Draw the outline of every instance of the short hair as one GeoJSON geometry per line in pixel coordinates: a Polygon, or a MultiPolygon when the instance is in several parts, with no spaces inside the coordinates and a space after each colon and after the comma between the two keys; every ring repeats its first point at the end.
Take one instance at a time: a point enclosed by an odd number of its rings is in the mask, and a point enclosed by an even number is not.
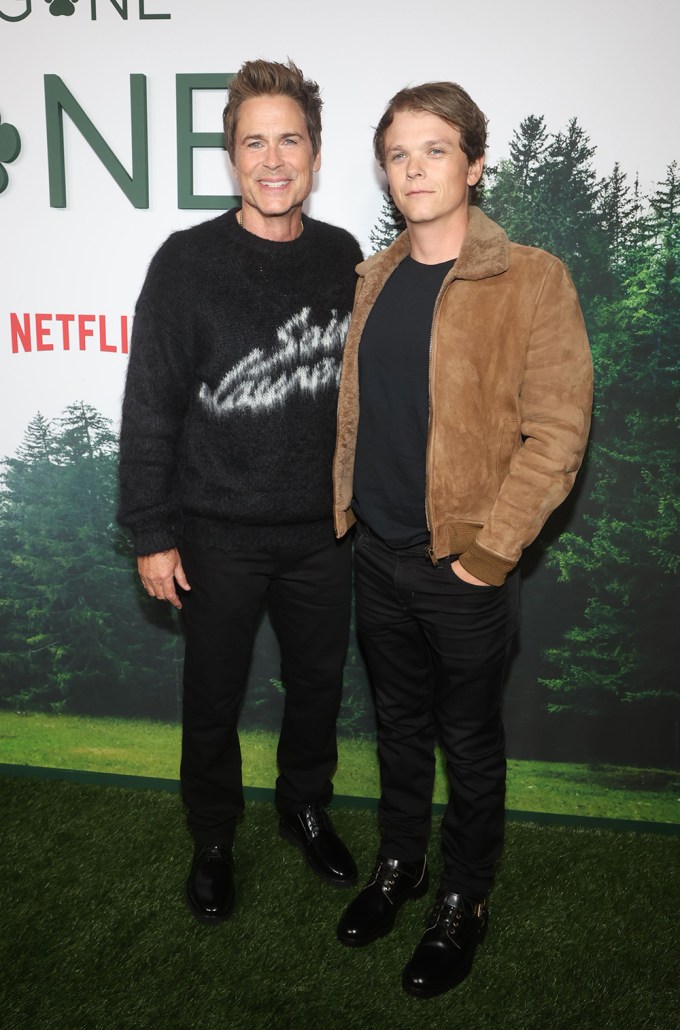
{"type": "Polygon", "coordinates": [[[223,113],[224,143],[230,159],[234,161],[236,129],[240,107],[246,100],[265,95],[279,95],[289,97],[298,103],[304,116],[314,156],[319,153],[321,144],[321,114],[322,102],[318,85],[315,81],[305,79],[300,69],[290,59],[286,64],[259,59],[244,63],[229,84],[227,103],[223,113]]]}
{"type": "MultiPolygon", "coordinates": [[[[384,145],[385,133],[393,121],[396,113],[404,111],[422,111],[437,115],[461,133],[460,146],[470,162],[474,161],[484,156],[487,138],[487,118],[478,106],[461,86],[452,82],[432,82],[400,90],[391,100],[375,130],[373,142],[375,155],[381,167],[385,168],[385,150],[384,145]]],[[[477,185],[469,188],[470,199],[474,200],[477,193],[477,185]]]]}

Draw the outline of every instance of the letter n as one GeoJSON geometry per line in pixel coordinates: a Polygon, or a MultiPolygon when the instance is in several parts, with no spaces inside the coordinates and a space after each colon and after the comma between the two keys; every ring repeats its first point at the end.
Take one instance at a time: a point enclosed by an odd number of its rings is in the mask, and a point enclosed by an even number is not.
{"type": "Polygon", "coordinates": [[[136,208],[149,208],[149,186],[146,75],[130,74],[132,175],[128,173],[80,105],[58,75],[44,75],[50,206],[54,208],[66,208],[66,184],[64,130],[64,112],[68,116],[130,202],[136,208]]]}

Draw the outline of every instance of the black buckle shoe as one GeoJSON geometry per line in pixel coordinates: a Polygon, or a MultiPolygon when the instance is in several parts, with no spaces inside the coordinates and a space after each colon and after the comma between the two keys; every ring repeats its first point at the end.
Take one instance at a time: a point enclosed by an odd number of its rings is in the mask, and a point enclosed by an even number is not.
{"type": "Polygon", "coordinates": [[[407,863],[394,859],[383,859],[379,857],[371,878],[367,884],[348,907],[341,918],[337,928],[337,936],[341,943],[356,947],[366,945],[389,933],[393,928],[398,910],[407,899],[422,897],[429,887],[429,875],[426,858],[417,863],[407,863]]]}
{"type": "Polygon", "coordinates": [[[353,886],[357,881],[358,874],[354,860],[346,847],[335,831],[323,805],[317,801],[307,806],[291,818],[281,818],[279,828],[280,836],[287,840],[302,850],[308,864],[313,871],[326,882],[335,886],[353,886]]]}
{"type": "Polygon", "coordinates": [[[219,925],[227,919],[233,910],[235,899],[231,850],[227,844],[218,843],[201,847],[197,845],[186,887],[186,901],[190,910],[197,920],[207,925],[219,925]]]}
{"type": "Polygon", "coordinates": [[[418,997],[431,997],[441,994],[458,985],[465,979],[471,970],[475,949],[485,935],[488,923],[486,900],[474,901],[454,892],[439,896],[429,920],[428,928],[403,972],[402,985],[405,991],[418,997]]]}

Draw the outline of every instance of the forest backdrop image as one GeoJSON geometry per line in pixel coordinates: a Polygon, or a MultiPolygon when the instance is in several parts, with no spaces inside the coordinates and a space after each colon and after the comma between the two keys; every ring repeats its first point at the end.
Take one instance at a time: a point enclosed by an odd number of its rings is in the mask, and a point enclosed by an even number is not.
{"type": "MultiPolygon", "coordinates": [[[[680,169],[672,162],[649,196],[617,164],[608,178],[598,179],[593,166],[594,146],[576,119],[552,134],[541,117],[528,116],[515,131],[507,157],[485,172],[481,206],[515,241],[543,247],[566,261],[578,289],[592,344],[596,386],[594,422],[586,461],[573,493],[525,556],[522,627],[510,670],[505,705],[509,757],[515,761],[580,764],[582,779],[663,797],[665,805],[647,808],[645,818],[680,823],[680,711],[678,593],[680,478],[677,455],[680,318],[680,169]]],[[[159,724],[176,725],[180,713],[182,638],[175,612],[146,597],[138,583],[131,544],[115,522],[117,495],[117,443],[112,424],[89,404],[78,401],[50,423],[36,412],[15,455],[3,459],[0,494],[0,717],[3,761],[55,765],[24,729],[42,712],[41,734],[58,734],[59,720],[82,718],[81,768],[111,768],[134,773],[136,766],[98,765],[93,728],[110,720],[145,721],[150,742],[159,724]]],[[[260,633],[241,725],[254,741],[277,730],[282,702],[276,643],[266,620],[260,633]]],[[[345,694],[339,728],[342,737],[362,744],[367,762],[375,768],[373,706],[354,635],[346,667],[345,694]]],[[[400,225],[387,196],[371,239],[376,249],[390,242],[400,225]]],[[[359,778],[345,793],[375,793],[375,780],[363,789],[359,778]]],[[[576,780],[563,810],[578,811],[576,780]]],[[[178,767],[177,736],[172,736],[173,761],[178,767]]]]}

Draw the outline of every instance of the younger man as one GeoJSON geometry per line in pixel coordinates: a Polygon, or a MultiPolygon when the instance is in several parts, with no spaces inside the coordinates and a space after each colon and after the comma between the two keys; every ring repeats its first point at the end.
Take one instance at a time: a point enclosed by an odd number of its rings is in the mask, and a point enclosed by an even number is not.
{"type": "Polygon", "coordinates": [[[379,808],[381,840],[374,874],[340,919],[338,937],[345,945],[362,946],[390,932],[403,901],[425,894],[428,884],[426,850],[430,828],[435,742],[440,739],[452,792],[442,821],[443,871],[428,929],[403,972],[403,989],[417,996],[438,995],[465,979],[487,924],[487,899],[503,844],[505,761],[501,706],[504,663],[517,618],[519,558],[572,487],[586,445],[591,403],[591,362],[584,324],[574,288],[563,263],[545,252],[509,242],[506,233],[470,203],[483,171],[487,119],[465,91],[454,83],[438,82],[403,90],[392,99],[375,132],[374,149],[408,228],[388,249],[363,262],[343,364],[334,473],[336,531],[341,538],[355,521],[357,624],[375,691],[382,790],[379,808]]]}

